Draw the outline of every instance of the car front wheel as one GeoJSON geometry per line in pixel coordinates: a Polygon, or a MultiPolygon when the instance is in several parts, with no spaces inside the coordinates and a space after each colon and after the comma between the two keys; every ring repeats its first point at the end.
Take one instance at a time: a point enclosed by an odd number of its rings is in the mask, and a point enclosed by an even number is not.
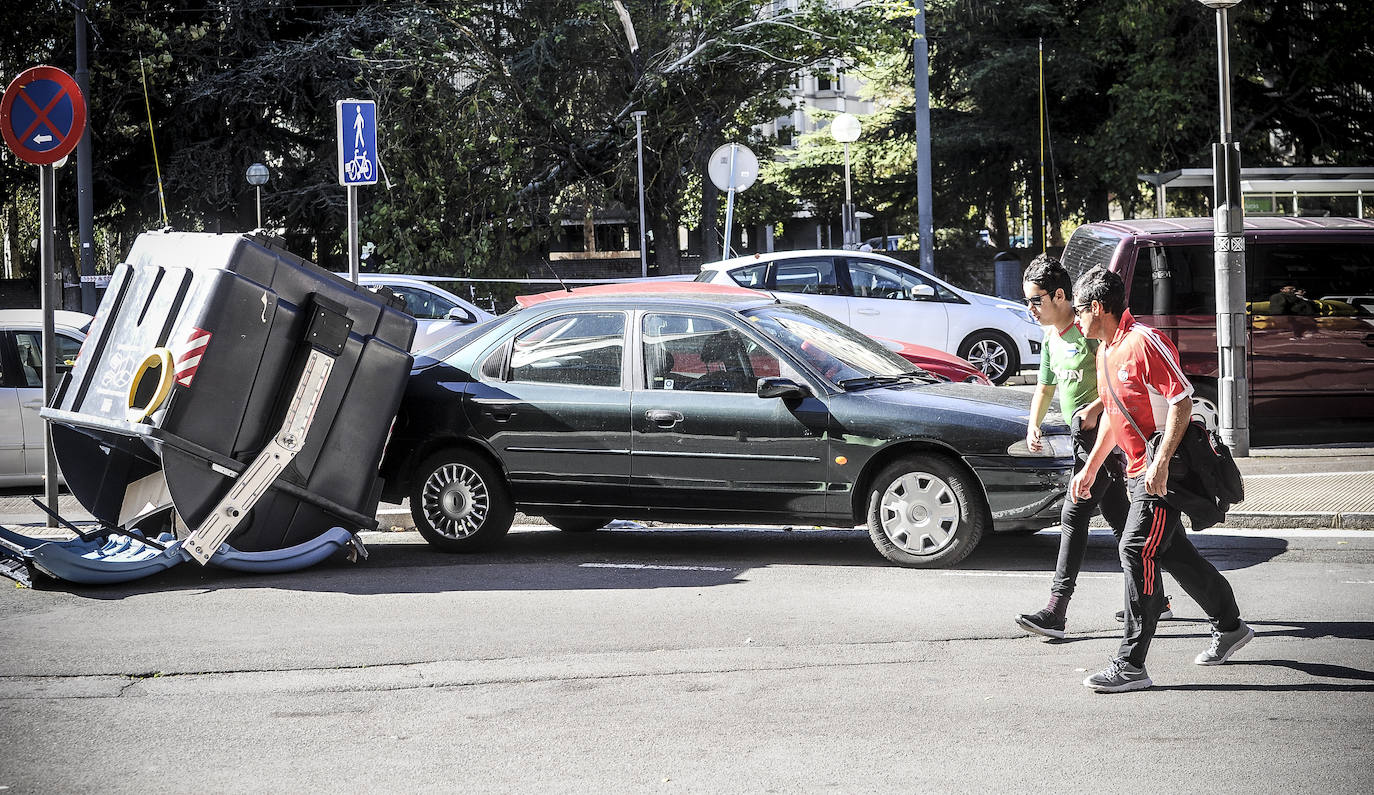
{"type": "Polygon", "coordinates": [[[960,346],[958,355],[968,361],[980,370],[995,384],[1001,384],[1018,372],[1020,367],[1019,356],[1016,346],[1009,338],[998,332],[984,330],[970,335],[960,346]]]}
{"type": "Polygon", "coordinates": [[[911,457],[898,460],[883,469],[874,482],[869,494],[867,515],[870,538],[880,553],[890,561],[907,567],[930,568],[950,566],[962,561],[978,544],[987,525],[977,486],[973,479],[948,460],[940,457],[911,457]]]}
{"type": "Polygon", "coordinates": [[[418,469],[409,495],[412,514],[416,527],[428,543],[442,550],[454,552],[476,551],[490,547],[508,532],[514,517],[514,510],[503,480],[491,465],[474,453],[459,448],[438,453],[425,460],[418,469]]]}

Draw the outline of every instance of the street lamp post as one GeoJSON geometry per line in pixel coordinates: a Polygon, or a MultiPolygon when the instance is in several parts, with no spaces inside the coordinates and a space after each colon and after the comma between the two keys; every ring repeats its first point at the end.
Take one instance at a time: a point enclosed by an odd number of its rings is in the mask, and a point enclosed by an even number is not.
{"type": "Polygon", "coordinates": [[[249,184],[254,186],[256,191],[257,207],[257,229],[263,228],[261,209],[261,186],[267,182],[269,177],[269,172],[266,166],[260,163],[254,163],[247,169],[246,176],[246,180],[249,184]]]}
{"type": "Polygon", "coordinates": [[[1217,335],[1219,354],[1218,405],[1221,438],[1237,456],[1249,456],[1249,425],[1248,414],[1249,392],[1246,368],[1247,320],[1245,302],[1245,254],[1243,201],[1241,196],[1240,149],[1232,131],[1228,31],[1228,10],[1241,0],[1199,0],[1216,12],[1220,121],[1220,141],[1213,146],[1214,204],[1214,253],[1217,335]]]}
{"type": "Polygon", "coordinates": [[[833,139],[844,144],[845,201],[842,213],[843,244],[845,249],[853,249],[858,247],[857,235],[851,191],[850,172],[850,143],[858,140],[861,130],[861,124],[856,116],[844,112],[833,119],[830,127],[833,139]]]}
{"type": "Polygon", "coordinates": [[[636,129],[638,183],[639,217],[639,244],[641,264],[641,276],[647,278],[646,216],[645,209],[645,193],[643,159],[642,130],[642,121],[648,111],[638,110],[631,113],[635,123],[636,129]]]}

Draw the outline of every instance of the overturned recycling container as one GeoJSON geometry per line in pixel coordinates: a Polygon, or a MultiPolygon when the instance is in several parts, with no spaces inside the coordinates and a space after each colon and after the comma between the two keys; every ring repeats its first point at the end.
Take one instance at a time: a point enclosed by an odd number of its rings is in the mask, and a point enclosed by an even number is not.
{"type": "Polygon", "coordinates": [[[344,547],[362,553],[356,531],[375,528],[380,489],[378,464],[409,373],[415,320],[383,299],[283,250],[271,239],[260,236],[154,232],[142,235],[112,278],[77,362],[42,416],[51,424],[54,450],[68,488],[102,527],[99,532],[65,542],[26,542],[10,531],[0,537],[6,548],[24,550],[32,565],[52,576],[86,583],[127,581],[187,560],[247,571],[283,571],[314,564],[344,547]]]}

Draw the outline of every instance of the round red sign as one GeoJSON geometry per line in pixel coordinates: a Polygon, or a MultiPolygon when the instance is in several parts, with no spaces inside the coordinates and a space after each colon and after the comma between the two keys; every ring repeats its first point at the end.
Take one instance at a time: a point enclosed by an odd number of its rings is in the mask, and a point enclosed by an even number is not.
{"type": "Polygon", "coordinates": [[[23,72],[9,84],[0,102],[0,134],[20,159],[35,165],[50,165],[65,157],[75,149],[85,129],[87,110],[84,98],[74,79],[64,71],[50,66],[37,66],[23,72]]]}

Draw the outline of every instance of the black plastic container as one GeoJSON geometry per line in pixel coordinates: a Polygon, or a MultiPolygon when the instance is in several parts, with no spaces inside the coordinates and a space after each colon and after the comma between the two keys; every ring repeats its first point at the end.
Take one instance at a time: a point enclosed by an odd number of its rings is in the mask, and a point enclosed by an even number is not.
{"type": "Polygon", "coordinates": [[[373,528],[379,493],[378,464],[409,373],[415,320],[377,296],[281,249],[274,240],[260,236],[154,232],[139,236],[126,262],[114,274],[78,360],[44,415],[52,425],[55,454],[70,490],[94,517],[110,526],[128,526],[144,515],[173,526],[180,538],[196,530],[281,427],[311,349],[333,356],[333,369],[314,399],[313,419],[294,459],[249,509],[226,543],[243,552],[281,549],[309,540],[338,525],[354,531],[373,528]]]}

